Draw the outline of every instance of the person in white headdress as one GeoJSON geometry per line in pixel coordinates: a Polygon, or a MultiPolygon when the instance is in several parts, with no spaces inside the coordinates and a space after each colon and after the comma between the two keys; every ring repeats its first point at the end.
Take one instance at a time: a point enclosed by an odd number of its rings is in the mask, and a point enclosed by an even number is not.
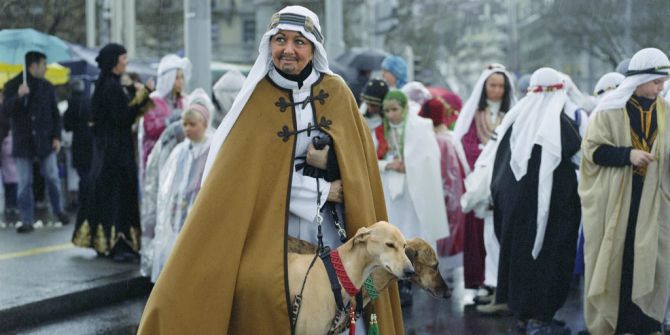
{"type": "Polygon", "coordinates": [[[215,104],[217,107],[216,113],[212,116],[211,125],[215,130],[231,108],[234,101],[241,89],[246,78],[239,70],[230,70],[220,77],[213,87],[212,92],[215,104]]]}
{"type": "Polygon", "coordinates": [[[177,236],[181,230],[187,215],[200,189],[201,180],[212,134],[209,127],[214,107],[205,91],[199,88],[190,94],[181,118],[182,128],[186,139],[177,145],[170,154],[165,164],[161,166],[159,181],[159,192],[157,200],[157,224],[155,228],[155,237],[152,242],[153,257],[151,275],[151,281],[155,282],[170,254],[177,236]]]}
{"type": "Polygon", "coordinates": [[[659,94],[669,74],[670,60],[661,50],[648,48],[637,52],[630,61],[625,78],[618,88],[605,95],[596,108],[597,113],[590,124],[582,145],[583,157],[581,166],[579,191],[582,201],[585,243],[585,318],[588,329],[592,334],[605,334],[622,333],[649,334],[659,332],[665,315],[670,287],[670,219],[670,176],[668,166],[670,136],[666,112],[670,106],[659,94]]]}
{"type": "MultiPolygon", "coordinates": [[[[454,141],[462,144],[468,164],[468,168],[473,171],[475,163],[496,127],[501,123],[508,110],[512,107],[515,101],[514,91],[510,75],[501,64],[490,64],[484,70],[476,83],[470,96],[461,111],[454,127],[454,141]]],[[[492,302],[495,289],[497,269],[491,266],[486,270],[486,264],[494,265],[497,261],[497,243],[493,230],[493,218],[488,214],[484,217],[476,217],[474,213],[467,213],[466,218],[464,240],[464,259],[463,257],[465,287],[469,289],[479,289],[474,299],[475,304],[488,304],[492,302]]]]}
{"type": "Polygon", "coordinates": [[[150,94],[154,107],[145,114],[142,119],[139,137],[142,143],[141,148],[141,171],[143,171],[147,160],[156,142],[162,133],[169,124],[180,117],[184,104],[184,91],[186,82],[190,79],[192,64],[187,58],[181,58],[173,54],[170,54],[163,57],[159,64],[157,72],[157,82],[155,91],[150,94]]]}
{"type": "MultiPolygon", "coordinates": [[[[191,333],[214,334],[291,334],[294,298],[289,295],[289,286],[303,281],[287,271],[288,242],[291,237],[317,243],[319,218],[322,222],[323,243],[333,248],[365,226],[387,219],[382,186],[370,133],[357,107],[356,101],[343,79],[333,74],[329,68],[318,18],[312,11],[300,6],[288,6],[273,15],[269,28],[260,39],[259,55],[231,108],[213,136],[202,179],[202,187],[148,300],[138,334],[191,333]]],[[[397,286],[392,285],[374,303],[381,334],[403,334],[402,316],[399,304],[397,286]]]]}
{"type": "Polygon", "coordinates": [[[571,159],[580,149],[581,138],[574,122],[565,112],[569,100],[564,81],[560,73],[550,68],[541,68],[532,74],[528,94],[513,107],[495,132],[495,152],[492,177],[490,185],[496,234],[500,241],[500,252],[496,298],[496,303],[506,303],[518,319],[520,328],[526,327],[526,334],[570,334],[569,329],[553,320],[555,313],[562,307],[569,294],[576,251],[577,236],[580,220],[580,202],[577,190],[577,178],[574,164],[571,159]]]}
{"type": "Polygon", "coordinates": [[[616,72],[609,72],[604,75],[599,79],[594,88],[593,94],[596,98],[599,103],[607,93],[616,89],[622,83],[625,78],[623,74],[616,72]]]}

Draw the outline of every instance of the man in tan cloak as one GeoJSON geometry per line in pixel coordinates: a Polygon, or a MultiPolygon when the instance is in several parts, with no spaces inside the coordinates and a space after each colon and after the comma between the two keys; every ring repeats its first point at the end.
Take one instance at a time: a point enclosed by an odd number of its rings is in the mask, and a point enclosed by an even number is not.
{"type": "Polygon", "coordinates": [[[667,304],[670,285],[670,181],[669,165],[670,137],[666,113],[670,106],[659,95],[668,76],[670,62],[665,54],[657,49],[649,48],[638,51],[631,60],[626,78],[618,88],[605,96],[596,109],[582,144],[583,154],[579,192],[582,201],[585,243],[585,318],[590,334],[607,334],[620,333],[651,334],[660,332],[667,304]]]}
{"type": "MultiPolygon", "coordinates": [[[[314,13],[301,6],[289,6],[274,15],[269,29],[261,39],[258,58],[228,114],[213,137],[202,187],[169,259],[152,292],[142,317],[139,334],[292,334],[289,318],[290,302],[287,275],[287,239],[289,235],[314,242],[316,234],[314,220],[318,206],[330,201],[340,216],[350,238],[359,229],[387,217],[375,153],[369,131],[358,110],[354,97],[342,79],[329,70],[318,19],[314,13]],[[327,170],[330,182],[305,175],[300,168],[306,160],[307,164],[327,170]],[[317,150],[310,144],[314,137],[326,134],[333,138],[329,149],[317,150]]],[[[382,335],[404,334],[397,286],[392,285],[374,304],[382,335]]],[[[333,248],[339,243],[337,230],[327,219],[324,223],[324,241],[333,248]]]]}

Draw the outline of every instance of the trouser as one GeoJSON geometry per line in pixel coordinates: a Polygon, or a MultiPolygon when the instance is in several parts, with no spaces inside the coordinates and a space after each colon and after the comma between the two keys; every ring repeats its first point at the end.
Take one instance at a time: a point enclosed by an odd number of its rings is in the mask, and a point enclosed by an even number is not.
{"type": "MultiPolygon", "coordinates": [[[[34,221],[34,209],[33,180],[33,158],[15,157],[18,176],[18,203],[21,219],[24,225],[32,225],[34,221]]],[[[53,152],[47,156],[38,159],[40,166],[40,174],[44,177],[52,207],[52,213],[57,214],[62,213],[61,204],[61,193],[56,154],[57,153],[53,152]]]]}

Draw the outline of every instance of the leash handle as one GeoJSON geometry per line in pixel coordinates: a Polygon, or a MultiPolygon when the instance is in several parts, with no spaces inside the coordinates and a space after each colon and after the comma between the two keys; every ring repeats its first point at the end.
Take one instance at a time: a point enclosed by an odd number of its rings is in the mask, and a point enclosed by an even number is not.
{"type": "Polygon", "coordinates": [[[320,187],[320,183],[319,178],[316,178],[317,186],[317,196],[316,205],[317,203],[316,210],[315,222],[317,225],[317,242],[318,240],[317,249],[317,255],[321,254],[324,250],[323,237],[322,228],[323,218],[321,214],[321,199],[322,193],[320,187]]]}

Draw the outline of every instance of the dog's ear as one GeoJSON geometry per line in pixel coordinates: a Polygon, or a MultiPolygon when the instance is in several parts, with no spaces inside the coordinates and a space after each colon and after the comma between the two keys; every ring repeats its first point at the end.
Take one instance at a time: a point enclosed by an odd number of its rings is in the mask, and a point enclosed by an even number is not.
{"type": "Polygon", "coordinates": [[[353,246],[356,246],[357,244],[366,242],[367,240],[370,236],[372,231],[365,227],[363,227],[359,229],[354,237],[353,246]]]}
{"type": "Polygon", "coordinates": [[[408,258],[412,264],[414,264],[417,257],[417,252],[415,249],[408,246],[408,247],[405,248],[405,253],[408,258]]]}

